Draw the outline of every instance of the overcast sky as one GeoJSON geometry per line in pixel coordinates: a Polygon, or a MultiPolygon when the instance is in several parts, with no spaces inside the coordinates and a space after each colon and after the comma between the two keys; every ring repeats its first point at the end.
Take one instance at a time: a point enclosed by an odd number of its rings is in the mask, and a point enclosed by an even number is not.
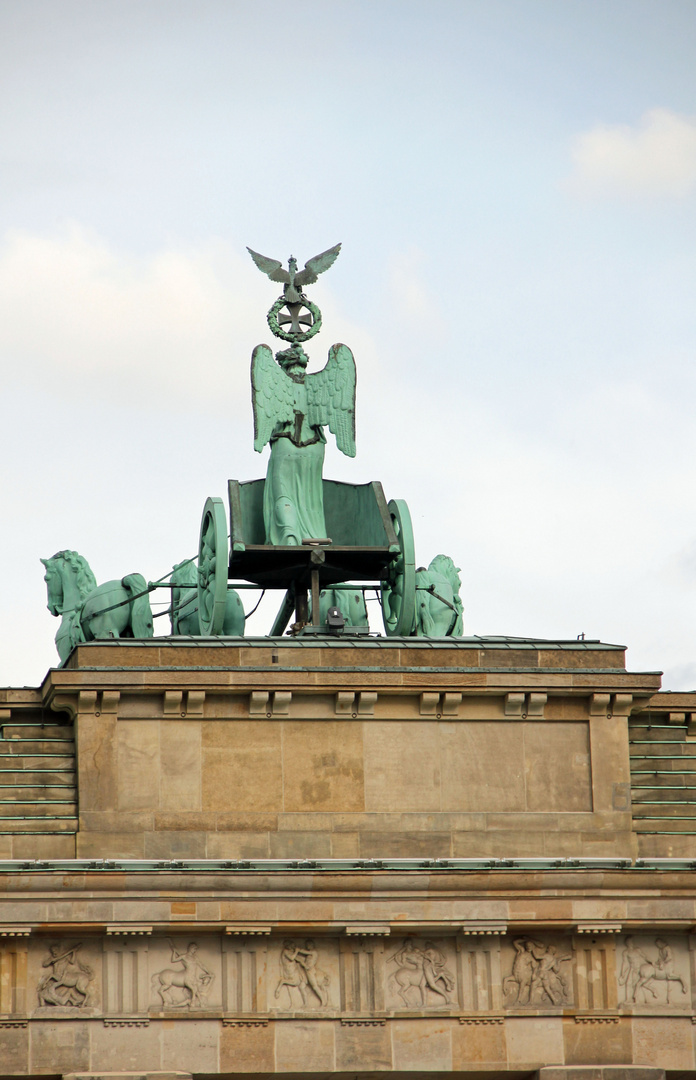
{"type": "MultiPolygon", "coordinates": [[[[632,670],[664,670],[667,689],[696,688],[696,4],[685,0],[294,0],[0,0],[0,363],[2,371],[1,685],[36,685],[55,661],[56,620],[48,613],[40,558],[69,547],[87,557],[99,582],[137,571],[152,579],[195,551],[205,497],[226,494],[226,480],[262,477],[268,456],[253,453],[248,368],[252,347],[271,338],[264,318],[278,291],[246,256],[246,244],[273,258],[305,260],[340,240],[342,255],[310,293],[324,313],[324,331],[306,347],[316,371],[334,340],[351,345],[358,365],[358,456],[350,461],[330,447],[324,475],[353,481],[381,480],[388,498],[406,498],[414,520],[419,564],[447,552],[462,569],[465,633],[574,638],[579,634],[628,645],[632,670]]],[[[280,598],[276,594],[249,624],[266,633],[280,598]]]]}

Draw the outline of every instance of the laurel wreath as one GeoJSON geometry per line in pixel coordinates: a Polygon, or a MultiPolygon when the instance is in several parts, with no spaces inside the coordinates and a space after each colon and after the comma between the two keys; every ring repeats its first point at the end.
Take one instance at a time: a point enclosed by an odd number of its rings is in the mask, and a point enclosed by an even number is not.
{"type": "Polygon", "coordinates": [[[268,325],[273,335],[291,343],[302,343],[314,337],[321,330],[322,320],[321,311],[311,300],[303,300],[303,306],[307,308],[313,317],[313,324],[308,330],[297,333],[284,331],[280,326],[278,319],[278,315],[287,302],[284,297],[280,297],[274,304],[267,314],[268,325]]]}

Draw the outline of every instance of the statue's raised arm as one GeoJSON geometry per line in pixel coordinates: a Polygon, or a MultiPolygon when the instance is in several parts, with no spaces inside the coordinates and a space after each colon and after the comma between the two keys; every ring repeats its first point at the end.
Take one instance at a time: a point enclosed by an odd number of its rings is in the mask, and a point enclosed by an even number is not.
{"type": "Polygon", "coordinates": [[[335,344],[330,348],[328,364],[319,372],[305,376],[308,406],[308,420],[310,427],[327,426],[336,437],[338,449],[351,458],[356,455],[355,431],[356,366],[351,350],[344,344],[335,344]]]}

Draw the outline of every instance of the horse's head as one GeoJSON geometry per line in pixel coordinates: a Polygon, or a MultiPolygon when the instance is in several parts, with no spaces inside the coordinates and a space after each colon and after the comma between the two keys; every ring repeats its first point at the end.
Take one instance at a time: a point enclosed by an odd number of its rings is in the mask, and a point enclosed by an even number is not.
{"type": "Polygon", "coordinates": [[[171,575],[171,584],[179,586],[195,586],[197,583],[197,574],[195,560],[186,560],[175,565],[171,575]]]}
{"type": "Polygon", "coordinates": [[[57,616],[62,613],[63,607],[63,592],[62,575],[60,570],[59,555],[48,559],[40,559],[46,570],[44,577],[47,587],[47,605],[48,609],[52,615],[57,616]]]}
{"type": "Polygon", "coordinates": [[[48,608],[54,616],[69,610],[73,610],[85,597],[97,587],[96,579],[86,559],[73,550],[63,550],[46,560],[40,559],[46,568],[45,578],[48,594],[48,608]]]}
{"type": "Polygon", "coordinates": [[[459,576],[460,568],[456,567],[451,557],[441,554],[434,557],[430,564],[429,569],[442,575],[448,582],[451,586],[454,593],[458,593],[461,587],[461,580],[459,576]]]}

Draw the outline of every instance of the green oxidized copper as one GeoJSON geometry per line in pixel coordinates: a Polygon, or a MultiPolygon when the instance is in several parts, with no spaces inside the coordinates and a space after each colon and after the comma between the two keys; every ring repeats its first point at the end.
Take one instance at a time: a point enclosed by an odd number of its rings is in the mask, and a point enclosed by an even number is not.
{"type": "Polygon", "coordinates": [[[416,573],[415,635],[431,637],[461,636],[463,631],[463,606],[460,597],[461,580],[459,576],[460,570],[449,556],[439,554],[433,558],[428,568],[419,568],[416,573]]]}
{"type": "Polygon", "coordinates": [[[271,452],[264,490],[264,522],[267,545],[298,546],[305,540],[327,537],[323,501],[322,476],[326,439],[322,428],[327,425],[336,436],[338,448],[348,456],[355,456],[355,398],[356,374],[354,358],[347,346],[340,344],[331,347],[327,366],[319,373],[305,374],[309,359],[300,344],[319,331],[322,313],[302,292],[304,285],[312,283],[333,264],[340,251],[340,244],[307,261],[303,271],[298,272],[296,259],[291,256],[286,271],[280,261],[267,258],[248,248],[256,265],[274,281],[284,283],[283,294],[269,311],[269,323],[274,335],[292,342],[291,347],[276,354],[275,361],[268,345],[257,345],[252,358],[251,374],[254,421],[254,447],[259,453],[269,441],[271,452]],[[282,329],[282,323],[291,324],[288,332],[282,329]]]}
{"type": "Polygon", "coordinates": [[[95,639],[127,637],[146,638],[153,636],[153,623],[146,582],[141,574],[131,574],[119,580],[111,580],[99,586],[87,561],[75,551],[63,550],[48,559],[40,559],[46,569],[45,578],[48,596],[48,608],[52,615],[63,616],[55,640],[61,663],[65,661],[75,645],[95,639]]]}
{"type": "MultiPolygon", "coordinates": [[[[172,636],[185,635],[200,636],[202,632],[199,615],[198,572],[195,561],[190,559],[174,566],[171,578],[173,587],[170,613],[171,623],[171,632],[172,636]]],[[[238,591],[227,585],[225,605],[221,628],[215,632],[225,636],[243,636],[245,625],[245,613],[238,591]]]]}
{"type": "Polygon", "coordinates": [[[296,259],[291,255],[288,261],[288,270],[283,269],[281,262],[264,256],[247,248],[257,267],[273,281],[283,283],[283,294],[272,306],[267,317],[270,329],[275,336],[296,344],[306,341],[317,334],[321,327],[321,313],[318,307],[304,295],[303,286],[317,281],[319,275],[329,269],[339,255],[341,243],[308,260],[303,270],[298,273],[296,259]],[[289,325],[288,331],[282,328],[289,325]]]}

